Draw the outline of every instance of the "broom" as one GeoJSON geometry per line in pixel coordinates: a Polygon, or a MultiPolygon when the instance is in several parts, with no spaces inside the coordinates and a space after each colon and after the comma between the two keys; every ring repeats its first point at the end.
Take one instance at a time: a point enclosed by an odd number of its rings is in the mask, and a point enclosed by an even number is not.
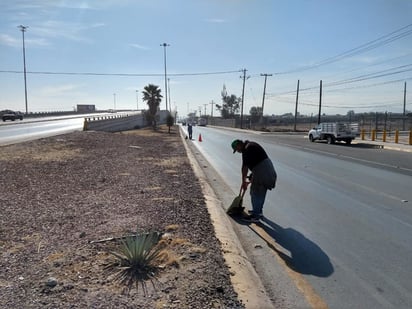
{"type": "Polygon", "coordinates": [[[244,209],[244,207],[242,206],[244,194],[245,194],[246,190],[243,190],[242,185],[238,196],[236,196],[229,207],[226,212],[229,215],[240,215],[243,213],[244,209]]]}

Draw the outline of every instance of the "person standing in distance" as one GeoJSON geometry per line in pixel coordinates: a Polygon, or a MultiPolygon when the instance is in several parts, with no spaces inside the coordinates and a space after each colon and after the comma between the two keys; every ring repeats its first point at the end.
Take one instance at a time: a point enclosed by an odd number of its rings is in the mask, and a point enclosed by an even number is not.
{"type": "Polygon", "coordinates": [[[188,131],[189,139],[192,140],[192,134],[193,132],[192,123],[188,123],[187,127],[188,131]]]}
{"type": "Polygon", "coordinates": [[[237,139],[232,142],[231,146],[233,150],[233,153],[238,152],[242,154],[242,165],[241,169],[242,183],[242,189],[246,190],[249,183],[247,178],[249,169],[252,173],[250,179],[251,186],[250,191],[252,207],[249,219],[252,221],[259,221],[263,216],[263,206],[265,201],[267,190],[271,190],[276,187],[277,175],[272,162],[265,151],[262,146],[255,142],[246,140],[244,141],[237,139]]]}

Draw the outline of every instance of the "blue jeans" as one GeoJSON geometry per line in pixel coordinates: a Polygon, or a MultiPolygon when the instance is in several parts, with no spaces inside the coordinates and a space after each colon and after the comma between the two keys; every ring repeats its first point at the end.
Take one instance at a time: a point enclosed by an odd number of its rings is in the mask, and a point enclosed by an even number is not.
{"type": "Polygon", "coordinates": [[[250,191],[252,207],[252,213],[258,215],[262,215],[263,206],[265,201],[267,190],[272,190],[276,185],[277,175],[272,163],[270,159],[267,158],[254,167],[252,171],[253,176],[250,191]]]}
{"type": "Polygon", "coordinates": [[[262,215],[263,207],[265,200],[267,190],[265,189],[266,190],[253,191],[252,189],[250,193],[251,197],[252,208],[253,214],[258,215],[262,215]]]}

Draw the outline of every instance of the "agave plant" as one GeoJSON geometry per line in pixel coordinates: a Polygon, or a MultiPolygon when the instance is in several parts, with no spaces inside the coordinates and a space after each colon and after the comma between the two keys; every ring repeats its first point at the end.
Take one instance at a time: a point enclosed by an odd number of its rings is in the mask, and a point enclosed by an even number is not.
{"type": "Polygon", "coordinates": [[[137,290],[140,282],[145,296],[147,291],[146,282],[149,279],[154,286],[153,281],[157,272],[157,268],[158,262],[162,248],[156,246],[161,238],[162,234],[159,232],[152,232],[125,237],[118,250],[110,253],[116,257],[116,262],[110,264],[108,268],[115,273],[115,279],[125,285],[129,291],[135,283],[137,290]]]}

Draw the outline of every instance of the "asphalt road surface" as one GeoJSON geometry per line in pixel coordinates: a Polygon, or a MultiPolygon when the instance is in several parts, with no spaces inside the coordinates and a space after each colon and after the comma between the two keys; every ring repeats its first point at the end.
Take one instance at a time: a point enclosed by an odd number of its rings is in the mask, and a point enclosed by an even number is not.
{"type": "MultiPolygon", "coordinates": [[[[36,117],[32,118],[28,117],[23,119],[23,121],[14,121],[0,122],[0,145],[6,145],[16,143],[52,136],[83,130],[84,118],[87,117],[100,117],[113,115],[113,113],[89,113],[91,114],[73,115],[62,116],[36,117]]],[[[135,114],[133,110],[128,112],[122,112],[116,113],[116,115],[129,114],[135,114]]]]}
{"type": "MultiPolygon", "coordinates": [[[[247,226],[239,226],[239,232],[244,241],[247,251],[272,298],[282,298],[286,306],[294,307],[305,306],[316,308],[412,308],[412,271],[410,265],[412,258],[412,154],[381,149],[366,144],[340,145],[330,145],[322,143],[310,143],[303,135],[259,134],[197,126],[193,128],[194,140],[186,142],[194,144],[195,148],[205,159],[201,164],[205,170],[209,170],[210,181],[220,198],[228,204],[239,191],[241,179],[240,174],[241,155],[232,153],[230,145],[232,140],[237,138],[258,141],[266,150],[274,164],[278,174],[277,187],[268,193],[264,209],[265,220],[260,226],[270,237],[274,245],[268,246],[269,242],[258,235],[251,233],[247,226]],[[297,300],[299,295],[303,297],[303,301],[297,300]]],[[[250,200],[246,197],[245,206],[250,206],[250,200]]]]}
{"type": "Polygon", "coordinates": [[[19,123],[19,122],[3,124],[0,125],[0,145],[6,145],[36,139],[67,133],[75,131],[83,130],[83,126],[84,118],[77,118],[67,119],[63,118],[61,119],[56,119],[44,121],[30,121],[19,123]]]}

